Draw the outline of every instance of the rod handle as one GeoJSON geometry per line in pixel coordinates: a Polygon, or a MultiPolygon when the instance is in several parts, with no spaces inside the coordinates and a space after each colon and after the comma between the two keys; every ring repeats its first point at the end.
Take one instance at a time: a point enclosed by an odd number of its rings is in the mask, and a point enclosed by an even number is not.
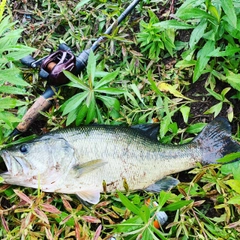
{"type": "Polygon", "coordinates": [[[36,119],[40,114],[41,111],[44,111],[48,109],[52,104],[50,100],[53,96],[54,95],[54,91],[52,87],[48,87],[46,91],[39,97],[29,109],[23,117],[22,122],[20,122],[16,128],[17,131],[22,132],[26,132],[30,126],[36,119]]]}
{"type": "Polygon", "coordinates": [[[40,96],[36,101],[26,113],[23,118],[22,121],[23,122],[20,122],[16,128],[19,132],[26,132],[30,126],[35,120],[38,117],[40,113],[40,111],[43,111],[47,109],[51,106],[51,102],[43,97],[44,96],[40,96]]]}

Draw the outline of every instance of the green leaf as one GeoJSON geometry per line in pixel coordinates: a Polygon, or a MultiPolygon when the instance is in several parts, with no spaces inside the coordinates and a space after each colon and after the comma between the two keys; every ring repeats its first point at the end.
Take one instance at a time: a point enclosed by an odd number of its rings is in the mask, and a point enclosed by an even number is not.
{"type": "Polygon", "coordinates": [[[88,108],[87,114],[85,122],[87,123],[85,124],[88,124],[93,121],[94,117],[95,117],[96,109],[96,102],[94,96],[93,97],[88,108]]]}
{"type": "Polygon", "coordinates": [[[159,195],[158,204],[159,204],[158,208],[161,209],[166,202],[167,202],[171,195],[171,193],[169,192],[161,191],[159,195]]]}
{"type": "Polygon", "coordinates": [[[128,209],[135,214],[139,216],[141,216],[141,214],[140,210],[137,206],[132,203],[131,202],[129,199],[120,192],[117,192],[120,199],[123,205],[128,209]]]}
{"type": "Polygon", "coordinates": [[[168,131],[169,130],[169,126],[171,122],[171,120],[170,116],[166,115],[168,116],[164,116],[166,117],[162,118],[160,128],[160,138],[163,138],[168,131]]]}
{"type": "Polygon", "coordinates": [[[222,7],[223,11],[224,11],[228,18],[229,23],[235,28],[237,27],[237,18],[233,3],[233,1],[231,0],[220,0],[222,7]]]}
{"type": "Polygon", "coordinates": [[[0,183],[3,183],[4,180],[1,176],[0,179],[0,183]]]}
{"type": "Polygon", "coordinates": [[[231,179],[224,182],[229,185],[231,188],[232,189],[238,193],[240,194],[240,180],[231,179]]]}
{"type": "Polygon", "coordinates": [[[236,152],[228,154],[221,158],[217,160],[217,162],[222,163],[228,163],[232,161],[238,159],[236,158],[240,158],[240,152],[236,152]]]}
{"type": "Polygon", "coordinates": [[[22,121],[21,120],[21,119],[12,114],[12,113],[4,111],[0,111],[0,121],[2,121],[6,123],[10,128],[11,129],[15,128],[14,127],[14,125],[13,124],[17,122],[17,123],[22,121]]]}
{"type": "Polygon", "coordinates": [[[239,180],[240,180],[240,174],[239,176],[240,168],[240,161],[233,161],[235,162],[226,163],[228,164],[223,164],[221,167],[221,173],[225,175],[232,174],[233,174],[234,179],[239,180]]]}
{"type": "Polygon", "coordinates": [[[148,112],[142,115],[138,118],[138,124],[143,124],[147,122],[146,118],[150,115],[151,117],[153,113],[153,111],[149,111],[151,112],[148,112]]]}
{"type": "Polygon", "coordinates": [[[217,19],[218,23],[220,22],[220,15],[216,7],[211,4],[208,8],[209,12],[217,19]]]}
{"type": "Polygon", "coordinates": [[[221,94],[223,101],[226,101],[225,95],[231,90],[231,87],[228,87],[224,88],[221,92],[221,94]]]}
{"type": "Polygon", "coordinates": [[[219,102],[219,103],[214,105],[206,111],[205,110],[204,114],[210,114],[214,113],[214,117],[215,117],[219,114],[222,109],[223,105],[223,102],[219,102]]]}
{"type": "Polygon", "coordinates": [[[226,76],[226,81],[234,88],[239,91],[240,91],[240,74],[236,74],[226,69],[225,68],[226,76]]]}
{"type": "Polygon", "coordinates": [[[69,113],[67,117],[66,126],[68,126],[76,120],[77,114],[77,109],[72,110],[70,113],[69,113]]]}
{"type": "Polygon", "coordinates": [[[102,78],[109,74],[109,72],[104,71],[100,71],[96,70],[95,75],[95,77],[100,78],[102,78]]]}
{"type": "Polygon", "coordinates": [[[14,192],[12,188],[9,188],[5,190],[4,193],[5,194],[7,195],[5,196],[12,197],[14,193],[14,192]]]}
{"type": "Polygon", "coordinates": [[[27,46],[21,45],[16,45],[12,46],[7,46],[6,49],[7,50],[1,49],[2,52],[8,51],[8,53],[4,55],[4,59],[5,58],[9,61],[17,61],[26,56],[30,54],[37,49],[33,48],[31,48],[27,46]]]}
{"type": "Polygon", "coordinates": [[[175,39],[175,31],[172,29],[166,29],[164,36],[163,34],[163,39],[165,47],[171,56],[173,56],[173,49],[175,49],[176,48],[174,43],[175,39]]]}
{"type": "Polygon", "coordinates": [[[150,225],[150,227],[155,234],[156,235],[160,238],[158,238],[155,240],[159,239],[163,240],[167,240],[169,239],[164,237],[164,233],[163,233],[158,229],[153,226],[150,225]]]}
{"type": "Polygon", "coordinates": [[[108,94],[112,94],[115,95],[120,94],[124,94],[126,91],[122,89],[113,88],[107,87],[100,87],[102,88],[98,88],[98,89],[94,91],[96,92],[108,94]]]}
{"type": "MultiPolygon", "coordinates": [[[[136,108],[140,108],[140,107],[137,100],[136,100],[132,94],[127,91],[125,94],[126,98],[128,98],[129,98],[132,105],[136,108]]],[[[129,101],[128,99],[126,100],[129,101]]]]}
{"type": "Polygon", "coordinates": [[[202,37],[203,39],[203,35],[207,27],[207,23],[206,19],[202,19],[199,24],[195,27],[191,34],[191,36],[189,41],[189,45],[192,50],[198,42],[202,37]]]}
{"type": "MultiPolygon", "coordinates": [[[[238,19],[237,28],[235,28],[230,24],[227,16],[225,15],[222,19],[225,21],[222,24],[222,26],[224,26],[225,31],[231,35],[231,38],[239,39],[240,37],[240,22],[238,19]]],[[[229,38],[228,39],[230,38],[226,35],[224,36],[229,38]]]]}
{"type": "Polygon", "coordinates": [[[1,20],[0,25],[0,34],[1,38],[4,32],[5,32],[10,28],[16,24],[16,22],[11,22],[10,24],[10,17],[12,16],[6,16],[1,20]]]}
{"type": "Polygon", "coordinates": [[[156,84],[152,78],[152,74],[149,70],[148,72],[148,80],[150,84],[152,90],[156,92],[154,93],[156,93],[161,96],[165,96],[164,95],[159,89],[156,85],[156,84]]]}
{"type": "Polygon", "coordinates": [[[90,2],[92,0],[82,0],[77,4],[76,9],[76,10],[80,10],[80,8],[81,8],[86,4],[90,2]]]}
{"type": "Polygon", "coordinates": [[[228,45],[225,50],[226,51],[220,51],[220,47],[215,49],[215,50],[208,54],[209,57],[219,57],[232,56],[236,53],[240,52],[240,48],[239,47],[235,47],[230,45],[228,45]]]}
{"type": "Polygon", "coordinates": [[[98,89],[103,86],[107,84],[116,79],[117,75],[118,75],[119,71],[115,71],[111,73],[109,73],[105,76],[98,82],[95,84],[95,90],[98,89]]]}
{"type": "MultiPolygon", "coordinates": [[[[93,86],[94,86],[94,82],[96,67],[96,57],[93,52],[94,51],[90,51],[90,52],[87,65],[87,72],[89,79],[89,84],[93,86]]],[[[91,89],[91,86],[90,87],[91,89]]]]}
{"type": "Polygon", "coordinates": [[[63,111],[63,115],[65,115],[69,113],[75,109],[82,104],[83,101],[87,98],[88,94],[88,92],[81,92],[83,93],[79,93],[70,98],[67,103],[64,107],[63,111]]]}
{"type": "Polygon", "coordinates": [[[165,207],[160,210],[164,211],[175,211],[179,209],[192,203],[194,201],[192,200],[182,200],[174,203],[172,203],[165,207]]]}
{"type": "MultiPolygon", "coordinates": [[[[96,113],[97,117],[96,115],[98,123],[102,123],[100,124],[104,123],[102,112],[100,110],[97,104],[95,105],[96,107],[96,113]]],[[[114,109],[110,112],[112,113],[114,109]]]]}
{"type": "Polygon", "coordinates": [[[20,70],[16,68],[10,68],[8,69],[0,70],[0,85],[2,85],[7,82],[18,86],[22,86],[26,87],[31,85],[27,83],[27,82],[22,79],[22,76],[20,70]]]}
{"type": "Polygon", "coordinates": [[[210,14],[206,12],[205,11],[198,8],[187,8],[183,10],[178,12],[177,15],[180,19],[186,20],[193,19],[207,19],[213,22],[216,22],[216,18],[214,17],[210,14]]]}
{"type": "Polygon", "coordinates": [[[69,215],[69,214],[65,212],[62,211],[61,213],[57,215],[55,219],[56,219],[56,221],[60,224],[62,224],[62,220],[63,221],[66,219],[68,219],[67,221],[63,223],[67,226],[72,227],[75,225],[74,218],[72,217],[70,217],[68,220],[69,215]]]}
{"type": "MultiPolygon", "coordinates": [[[[85,91],[89,90],[89,87],[80,79],[76,76],[70,72],[64,70],[63,72],[66,77],[72,82],[76,85],[73,86],[83,90],[87,90],[85,91]]],[[[68,85],[71,86],[72,86],[70,82],[68,85]]]]}
{"type": "Polygon", "coordinates": [[[79,106],[81,107],[77,109],[77,113],[78,111],[76,118],[76,125],[78,126],[82,123],[86,116],[88,111],[88,106],[87,108],[86,104],[81,105],[83,106],[79,106]]]}
{"type": "Polygon", "coordinates": [[[133,216],[135,217],[132,217],[121,223],[115,225],[115,229],[114,232],[121,233],[129,233],[129,234],[134,231],[134,232],[139,229],[139,233],[142,227],[143,227],[143,223],[142,219],[138,216],[133,216]]]}
{"type": "Polygon", "coordinates": [[[197,124],[193,124],[189,126],[186,130],[187,133],[193,133],[195,134],[201,132],[206,125],[206,123],[195,123],[197,124]]]}
{"type": "Polygon", "coordinates": [[[182,114],[184,122],[187,123],[188,121],[189,116],[190,112],[190,110],[191,108],[187,106],[184,106],[184,105],[180,107],[180,110],[182,114]]]}
{"type": "Polygon", "coordinates": [[[169,20],[165,21],[162,21],[158,23],[156,23],[152,26],[157,27],[159,27],[169,29],[169,28],[172,29],[185,30],[194,28],[194,26],[187,24],[186,23],[175,20],[169,20]]]}
{"type": "Polygon", "coordinates": [[[236,196],[235,196],[231,198],[226,202],[229,204],[235,204],[239,205],[240,201],[240,196],[238,195],[236,196]]]}
{"type": "Polygon", "coordinates": [[[140,101],[145,105],[140,93],[140,92],[137,86],[135,85],[137,84],[131,84],[130,86],[140,101]]]}
{"type": "Polygon", "coordinates": [[[15,99],[10,97],[6,97],[4,98],[0,98],[0,109],[7,109],[14,108],[18,106],[22,106],[26,104],[27,103],[20,100],[15,99]]]}
{"type": "Polygon", "coordinates": [[[181,60],[176,63],[175,67],[180,68],[186,68],[196,65],[196,60],[181,60]]]}
{"type": "Polygon", "coordinates": [[[208,88],[205,89],[216,99],[220,101],[223,101],[224,99],[222,95],[217,93],[214,91],[208,88]]]}
{"type": "Polygon", "coordinates": [[[144,223],[148,223],[148,222],[150,218],[150,210],[146,205],[142,205],[141,209],[140,210],[140,216],[142,219],[144,223]]]}
{"type": "Polygon", "coordinates": [[[148,9],[148,13],[150,18],[150,24],[153,24],[159,21],[159,20],[156,14],[152,11],[148,9]]]}
{"type": "Polygon", "coordinates": [[[24,95],[30,95],[25,89],[16,87],[8,86],[0,86],[0,92],[8,94],[24,95]]]}
{"type": "Polygon", "coordinates": [[[100,99],[104,104],[105,105],[110,109],[113,108],[117,110],[118,112],[120,108],[120,104],[118,100],[119,99],[113,98],[115,97],[105,96],[97,96],[97,99],[100,99]]]}
{"type": "Polygon", "coordinates": [[[8,147],[23,143],[33,140],[35,137],[36,139],[36,135],[30,135],[32,136],[22,137],[19,139],[15,140],[12,142],[6,144],[5,147],[8,147]]]}
{"type": "Polygon", "coordinates": [[[141,235],[141,239],[148,240],[158,240],[158,239],[151,230],[150,228],[146,228],[141,235]]]}
{"type": "Polygon", "coordinates": [[[210,40],[205,43],[205,44],[202,48],[198,53],[198,58],[194,71],[193,82],[196,82],[199,78],[203,72],[210,58],[208,55],[210,51],[211,53],[214,49],[215,42],[210,40]]]}

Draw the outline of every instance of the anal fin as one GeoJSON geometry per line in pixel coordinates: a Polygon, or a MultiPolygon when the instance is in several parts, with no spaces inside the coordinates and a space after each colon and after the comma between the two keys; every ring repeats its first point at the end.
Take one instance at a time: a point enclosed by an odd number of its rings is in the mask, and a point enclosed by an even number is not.
{"type": "Polygon", "coordinates": [[[84,189],[86,190],[82,190],[78,192],[76,192],[77,196],[84,201],[85,201],[92,204],[97,204],[100,200],[100,191],[96,189],[84,189]]]}
{"type": "Polygon", "coordinates": [[[153,184],[147,187],[145,190],[151,192],[158,192],[163,191],[161,190],[167,191],[176,186],[179,184],[179,180],[175,178],[168,176],[159,180],[153,184]]]}

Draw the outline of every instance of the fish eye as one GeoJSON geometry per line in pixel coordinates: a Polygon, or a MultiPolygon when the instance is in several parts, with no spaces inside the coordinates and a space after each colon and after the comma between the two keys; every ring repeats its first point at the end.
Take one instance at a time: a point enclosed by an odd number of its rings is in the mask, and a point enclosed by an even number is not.
{"type": "Polygon", "coordinates": [[[27,146],[25,145],[21,145],[19,149],[22,153],[26,153],[28,150],[27,146]]]}

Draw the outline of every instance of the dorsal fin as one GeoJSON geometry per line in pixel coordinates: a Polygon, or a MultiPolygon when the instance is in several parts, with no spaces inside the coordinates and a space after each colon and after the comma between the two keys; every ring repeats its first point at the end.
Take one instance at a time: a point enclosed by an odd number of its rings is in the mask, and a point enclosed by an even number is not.
{"type": "Polygon", "coordinates": [[[136,130],[142,134],[143,135],[153,140],[158,140],[158,135],[160,126],[159,123],[151,123],[147,124],[142,124],[131,126],[131,128],[136,130]]]}

